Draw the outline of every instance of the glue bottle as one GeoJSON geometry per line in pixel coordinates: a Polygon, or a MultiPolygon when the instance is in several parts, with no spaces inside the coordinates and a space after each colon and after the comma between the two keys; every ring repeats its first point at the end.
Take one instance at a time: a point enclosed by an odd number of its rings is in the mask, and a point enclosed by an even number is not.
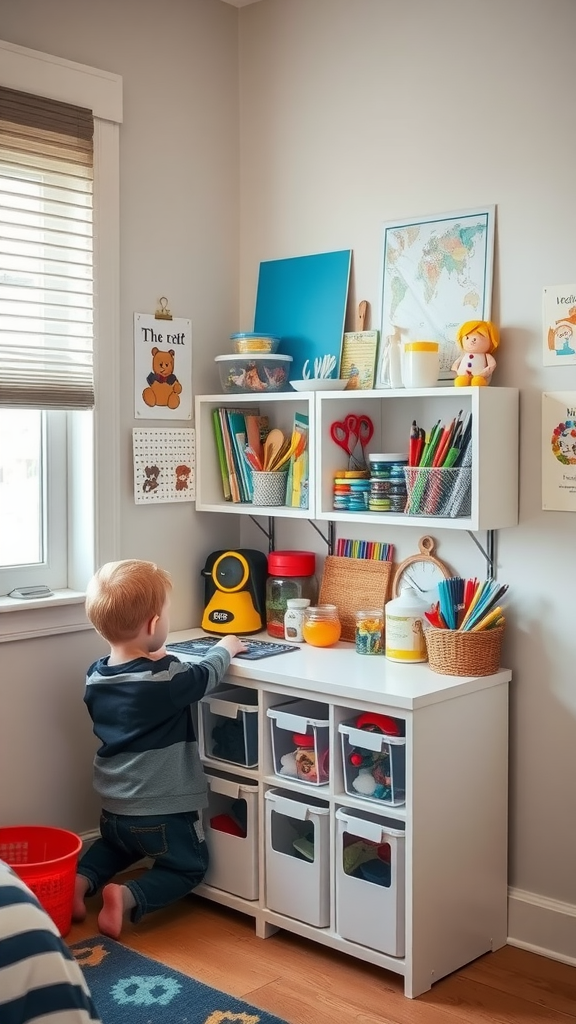
{"type": "Polygon", "coordinates": [[[385,607],[385,656],[392,661],[406,663],[415,663],[428,661],[424,637],[424,612],[430,608],[428,604],[419,597],[413,588],[405,587],[398,597],[388,602],[385,607]]]}

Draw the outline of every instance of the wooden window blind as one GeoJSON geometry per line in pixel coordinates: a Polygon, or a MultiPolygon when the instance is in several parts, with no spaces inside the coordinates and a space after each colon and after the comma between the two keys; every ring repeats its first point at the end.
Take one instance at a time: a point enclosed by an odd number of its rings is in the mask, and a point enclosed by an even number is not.
{"type": "Polygon", "coordinates": [[[0,87],[0,405],[45,409],[85,409],[94,406],[93,355],[93,116],[90,110],[0,87]]]}

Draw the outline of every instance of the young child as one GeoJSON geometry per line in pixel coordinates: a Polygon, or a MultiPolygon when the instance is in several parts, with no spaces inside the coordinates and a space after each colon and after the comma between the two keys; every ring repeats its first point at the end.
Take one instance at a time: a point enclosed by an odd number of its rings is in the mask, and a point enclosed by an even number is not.
{"type": "Polygon", "coordinates": [[[93,721],[94,732],[101,743],[94,758],[94,786],[102,801],[99,838],[80,860],[75,886],[73,918],[81,921],[86,913],[84,898],[103,888],[103,906],[98,918],[99,931],[115,939],[120,935],[124,914],[129,912],[132,922],[183,897],[202,881],[209,863],[200,812],[207,803],[207,787],[192,723],[190,706],[219,683],[234,656],[247,648],[235,635],[221,638],[199,664],[184,664],[164,649],[169,626],[171,580],[169,574],[148,561],[126,560],[104,564],[88,585],[86,604],[87,617],[110,646],[110,653],[88,669],[84,699],[93,721]],[[110,883],[111,878],[145,856],[153,858],[153,866],[137,879],[122,884],[110,883]]]}

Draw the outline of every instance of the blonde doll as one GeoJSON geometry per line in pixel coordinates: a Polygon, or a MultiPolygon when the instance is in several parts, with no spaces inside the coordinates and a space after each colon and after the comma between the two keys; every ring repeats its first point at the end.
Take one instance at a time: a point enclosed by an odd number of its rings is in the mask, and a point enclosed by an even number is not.
{"type": "Polygon", "coordinates": [[[471,386],[485,386],[489,384],[496,365],[492,352],[499,346],[499,332],[495,324],[489,321],[467,321],[458,328],[456,341],[465,354],[455,361],[451,368],[457,375],[454,381],[456,387],[471,386]]]}

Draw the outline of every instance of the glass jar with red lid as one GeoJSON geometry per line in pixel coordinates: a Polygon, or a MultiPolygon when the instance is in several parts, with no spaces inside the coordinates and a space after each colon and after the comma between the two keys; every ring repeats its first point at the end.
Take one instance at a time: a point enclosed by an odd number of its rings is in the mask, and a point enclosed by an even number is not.
{"type": "Polygon", "coordinates": [[[307,598],[312,604],[316,603],[318,596],[318,582],[315,575],[316,557],[314,552],[294,550],[270,552],[268,556],[268,576],[266,584],[266,622],[268,635],[280,639],[285,639],[284,620],[288,599],[307,598]]]}

